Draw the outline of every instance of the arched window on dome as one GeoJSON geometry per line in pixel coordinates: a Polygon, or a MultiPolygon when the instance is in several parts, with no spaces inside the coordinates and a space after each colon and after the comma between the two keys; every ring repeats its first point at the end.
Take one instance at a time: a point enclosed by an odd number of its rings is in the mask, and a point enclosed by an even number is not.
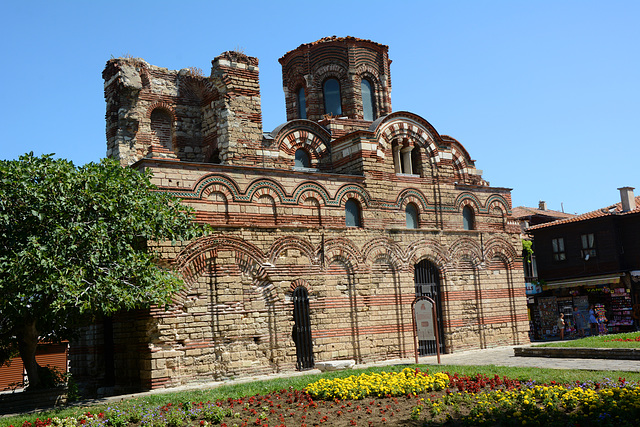
{"type": "Polygon", "coordinates": [[[463,226],[464,230],[474,230],[475,228],[475,218],[474,212],[471,206],[468,205],[463,208],[462,212],[463,220],[463,226]]]}
{"type": "Polygon", "coordinates": [[[323,87],[324,106],[325,114],[330,114],[334,116],[342,116],[341,96],[340,89],[340,84],[337,79],[333,78],[329,78],[324,82],[323,87]]]}
{"type": "Polygon", "coordinates": [[[405,210],[406,216],[406,225],[407,229],[418,229],[418,211],[417,206],[413,203],[408,203],[405,210]]]}
{"type": "Polygon", "coordinates": [[[301,148],[296,150],[295,155],[295,161],[294,166],[297,168],[310,168],[310,159],[308,153],[303,149],[301,148]]]}
{"type": "Polygon", "coordinates": [[[298,90],[297,95],[297,101],[298,117],[301,119],[307,119],[306,108],[305,91],[302,87],[298,90]]]}
{"type": "Polygon", "coordinates": [[[374,94],[373,87],[371,83],[368,79],[361,79],[361,91],[363,110],[363,119],[369,121],[375,120],[375,111],[374,94]]]}
{"type": "Polygon", "coordinates": [[[345,204],[345,223],[346,227],[361,227],[361,210],[359,202],[355,199],[349,199],[345,204]]]}

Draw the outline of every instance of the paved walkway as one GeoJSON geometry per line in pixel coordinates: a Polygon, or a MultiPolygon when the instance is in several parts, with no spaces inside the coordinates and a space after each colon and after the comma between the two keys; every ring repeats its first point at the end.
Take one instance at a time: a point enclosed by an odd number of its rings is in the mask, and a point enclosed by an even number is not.
{"type": "MultiPolygon", "coordinates": [[[[606,370],[640,372],[640,360],[585,359],[581,358],[559,358],[537,357],[514,357],[514,347],[524,347],[530,344],[517,346],[509,346],[480,350],[474,350],[457,353],[441,355],[441,363],[455,365],[486,365],[563,369],[606,370]]],[[[418,358],[421,364],[437,364],[436,356],[418,358]]]]}
{"type": "MultiPolygon", "coordinates": [[[[604,370],[640,372],[640,360],[619,360],[556,358],[538,357],[514,357],[514,347],[523,347],[531,344],[516,346],[507,346],[478,350],[473,350],[450,354],[441,354],[441,364],[454,365],[487,365],[542,368],[564,369],[604,370]]],[[[91,401],[83,401],[82,404],[99,403],[122,400],[127,398],[192,389],[213,388],[225,385],[245,383],[249,382],[319,373],[318,369],[301,372],[289,372],[240,378],[235,380],[200,383],[166,389],[159,389],[141,393],[121,395],[102,398],[91,401]]],[[[372,366],[382,366],[414,363],[416,359],[396,359],[379,362],[356,365],[357,369],[372,366]]],[[[437,356],[419,357],[419,363],[433,365],[437,364],[437,356]]]]}

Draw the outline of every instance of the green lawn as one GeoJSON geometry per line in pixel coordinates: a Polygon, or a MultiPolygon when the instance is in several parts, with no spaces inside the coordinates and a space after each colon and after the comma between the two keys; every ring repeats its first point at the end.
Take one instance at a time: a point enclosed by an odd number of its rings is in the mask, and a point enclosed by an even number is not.
{"type": "MultiPolygon", "coordinates": [[[[353,370],[291,377],[240,384],[226,385],[208,389],[203,388],[185,391],[160,393],[136,398],[117,403],[118,407],[124,410],[130,405],[161,406],[168,403],[176,404],[182,402],[206,401],[264,394],[283,389],[302,389],[307,385],[321,378],[345,377],[363,372],[400,371],[408,365],[396,365],[392,366],[370,368],[365,370],[353,370]]],[[[530,368],[487,366],[422,365],[409,365],[411,367],[418,367],[423,371],[457,373],[461,375],[467,375],[484,374],[492,377],[497,374],[501,377],[505,376],[523,381],[533,380],[538,383],[549,383],[553,380],[557,383],[585,382],[590,381],[600,382],[609,379],[616,380],[620,377],[624,377],[627,381],[640,383],[640,372],[565,370],[530,368]]],[[[101,403],[89,405],[85,404],[23,416],[0,418],[0,426],[21,426],[25,421],[34,422],[36,417],[43,419],[55,416],[59,417],[76,416],[86,412],[97,413],[114,404],[101,403]]]]}
{"type": "Polygon", "coordinates": [[[611,341],[615,339],[635,339],[640,336],[640,332],[633,332],[631,333],[625,333],[588,337],[580,339],[562,341],[558,341],[550,343],[540,344],[534,345],[537,347],[573,347],[596,348],[640,348],[640,341],[611,341]]]}

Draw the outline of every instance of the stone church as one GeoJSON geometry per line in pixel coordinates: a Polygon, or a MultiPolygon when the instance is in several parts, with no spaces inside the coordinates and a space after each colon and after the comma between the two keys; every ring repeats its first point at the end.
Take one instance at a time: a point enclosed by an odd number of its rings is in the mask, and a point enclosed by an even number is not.
{"type": "MultiPolygon", "coordinates": [[[[407,111],[392,112],[390,62],[387,45],[352,37],[330,37],[300,46],[281,57],[287,121],[269,132],[262,128],[258,59],[233,50],[213,59],[210,77],[196,69],[170,70],[148,64],[141,59],[123,58],[108,60],[103,76],[105,82],[107,154],[129,167],[153,170],[155,184],[195,209],[197,221],[212,225],[212,233],[193,242],[155,242],[163,262],[181,273],[187,285],[171,306],[122,314],[95,324],[71,348],[71,364],[75,377],[96,387],[157,388],[198,381],[310,368],[320,361],[352,359],[359,363],[414,355],[412,303],[417,296],[430,295],[436,303],[442,353],[528,342],[528,324],[518,223],[512,220],[510,188],[489,186],[462,143],[438,132],[426,119],[407,111]]],[[[435,342],[419,342],[420,354],[435,354],[435,342]]]]}

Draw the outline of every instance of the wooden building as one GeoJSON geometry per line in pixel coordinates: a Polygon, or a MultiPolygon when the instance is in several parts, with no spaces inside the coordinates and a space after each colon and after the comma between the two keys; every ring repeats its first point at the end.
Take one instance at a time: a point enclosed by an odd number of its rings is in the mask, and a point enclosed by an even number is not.
{"type": "Polygon", "coordinates": [[[638,305],[640,301],[640,288],[638,284],[640,277],[640,197],[634,197],[633,187],[620,188],[621,202],[595,211],[573,217],[531,227],[527,231],[534,237],[538,275],[543,292],[536,296],[536,325],[542,337],[554,335],[553,327],[560,311],[565,312],[565,319],[572,323],[573,306],[577,306],[588,319],[588,307],[592,305],[604,310],[607,326],[610,332],[635,330],[638,324],[638,305]]]}

